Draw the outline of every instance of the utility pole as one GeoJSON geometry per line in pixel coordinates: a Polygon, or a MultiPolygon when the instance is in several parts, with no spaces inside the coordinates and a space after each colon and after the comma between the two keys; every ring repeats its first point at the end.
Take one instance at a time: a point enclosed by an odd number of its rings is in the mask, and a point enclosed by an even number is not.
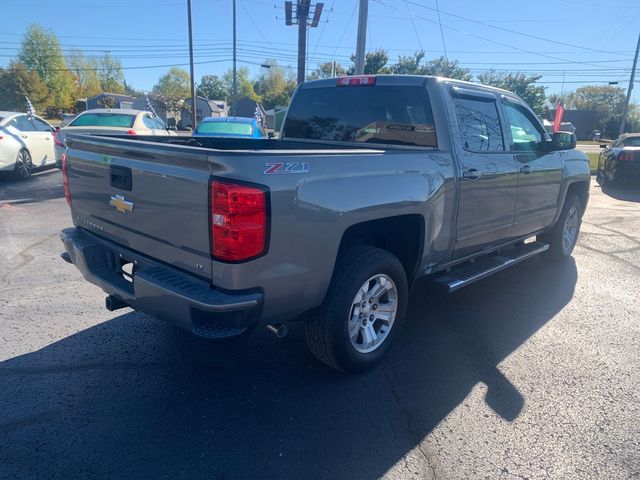
{"type": "Polygon", "coordinates": [[[188,25],[189,47],[190,69],[190,78],[191,100],[191,114],[192,130],[195,130],[196,126],[196,106],[195,89],[194,66],[193,50],[192,27],[192,15],[191,0],[187,0],[188,16],[188,25]]]}
{"type": "Polygon", "coordinates": [[[359,11],[358,26],[356,50],[355,71],[356,76],[364,74],[365,62],[366,35],[368,16],[368,0],[359,0],[359,11]]]}
{"type": "Polygon", "coordinates": [[[233,56],[233,64],[232,93],[231,116],[234,117],[236,116],[237,101],[237,43],[236,20],[236,0],[233,0],[233,56]]]}
{"type": "Polygon", "coordinates": [[[632,71],[629,84],[622,115],[619,132],[619,136],[623,134],[627,118],[631,95],[633,89],[635,78],[636,69],[640,50],[640,34],[639,34],[636,48],[632,71]]]}
{"type": "Polygon", "coordinates": [[[310,0],[299,0],[297,4],[298,36],[298,51],[297,74],[297,83],[300,84],[304,83],[306,76],[306,67],[307,23],[310,6],[310,0]]]}
{"type": "Polygon", "coordinates": [[[307,28],[317,28],[324,4],[320,2],[312,4],[310,0],[295,0],[295,5],[293,1],[285,1],[285,23],[287,26],[298,25],[298,51],[297,74],[297,82],[299,85],[305,82],[306,74],[307,28]]]}

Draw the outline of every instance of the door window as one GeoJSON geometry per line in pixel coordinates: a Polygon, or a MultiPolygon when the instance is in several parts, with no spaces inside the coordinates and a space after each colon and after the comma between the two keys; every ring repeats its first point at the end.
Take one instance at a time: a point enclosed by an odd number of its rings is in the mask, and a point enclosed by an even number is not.
{"type": "Polygon", "coordinates": [[[52,128],[45,122],[41,120],[36,118],[32,118],[31,123],[33,124],[35,132],[36,131],[43,132],[47,132],[51,133],[52,132],[52,128]]]}
{"type": "Polygon", "coordinates": [[[11,120],[10,125],[20,131],[25,132],[34,131],[34,128],[32,124],[28,119],[26,115],[21,115],[11,120]]]}
{"type": "Polygon", "coordinates": [[[474,152],[497,152],[505,150],[501,126],[496,101],[481,99],[474,99],[466,97],[454,98],[454,104],[461,142],[464,149],[474,152]]]}
{"type": "Polygon", "coordinates": [[[541,128],[528,110],[521,106],[508,102],[504,102],[504,106],[512,137],[512,150],[517,151],[534,151],[538,149],[543,140],[543,135],[541,128]]]}

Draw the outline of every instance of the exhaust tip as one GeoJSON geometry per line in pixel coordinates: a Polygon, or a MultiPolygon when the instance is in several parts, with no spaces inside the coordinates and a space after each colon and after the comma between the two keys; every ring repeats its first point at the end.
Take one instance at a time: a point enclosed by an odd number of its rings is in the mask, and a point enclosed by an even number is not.
{"type": "Polygon", "coordinates": [[[286,325],[282,324],[271,324],[266,326],[267,330],[268,330],[274,334],[277,338],[283,338],[287,335],[288,331],[288,329],[286,325]]]}

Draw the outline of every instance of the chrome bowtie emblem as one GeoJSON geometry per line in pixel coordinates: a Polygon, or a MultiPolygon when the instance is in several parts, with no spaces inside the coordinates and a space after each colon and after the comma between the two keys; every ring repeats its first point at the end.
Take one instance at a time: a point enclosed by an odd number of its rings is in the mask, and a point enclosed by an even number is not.
{"type": "Polygon", "coordinates": [[[112,195],[110,199],[109,205],[115,207],[118,212],[123,213],[131,213],[134,207],[134,203],[126,200],[123,195],[112,195]]]}

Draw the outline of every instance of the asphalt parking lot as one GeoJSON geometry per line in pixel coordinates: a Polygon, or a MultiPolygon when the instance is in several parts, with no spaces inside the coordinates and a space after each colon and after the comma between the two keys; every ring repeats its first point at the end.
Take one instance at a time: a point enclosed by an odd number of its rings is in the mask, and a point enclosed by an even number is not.
{"type": "Polygon", "coordinates": [[[202,342],[153,318],[126,310],[110,313],[103,308],[104,295],[58,257],[61,247],[57,232],[71,223],[58,170],[50,170],[23,182],[0,178],[0,479],[132,478],[175,479],[371,479],[375,478],[502,479],[640,479],[640,187],[616,187],[603,192],[595,183],[574,260],[555,265],[536,258],[449,296],[437,295],[425,281],[418,284],[412,295],[407,322],[385,364],[360,376],[343,376],[321,365],[306,351],[301,330],[294,326],[282,341],[262,329],[242,340],[224,344],[202,342]]]}

